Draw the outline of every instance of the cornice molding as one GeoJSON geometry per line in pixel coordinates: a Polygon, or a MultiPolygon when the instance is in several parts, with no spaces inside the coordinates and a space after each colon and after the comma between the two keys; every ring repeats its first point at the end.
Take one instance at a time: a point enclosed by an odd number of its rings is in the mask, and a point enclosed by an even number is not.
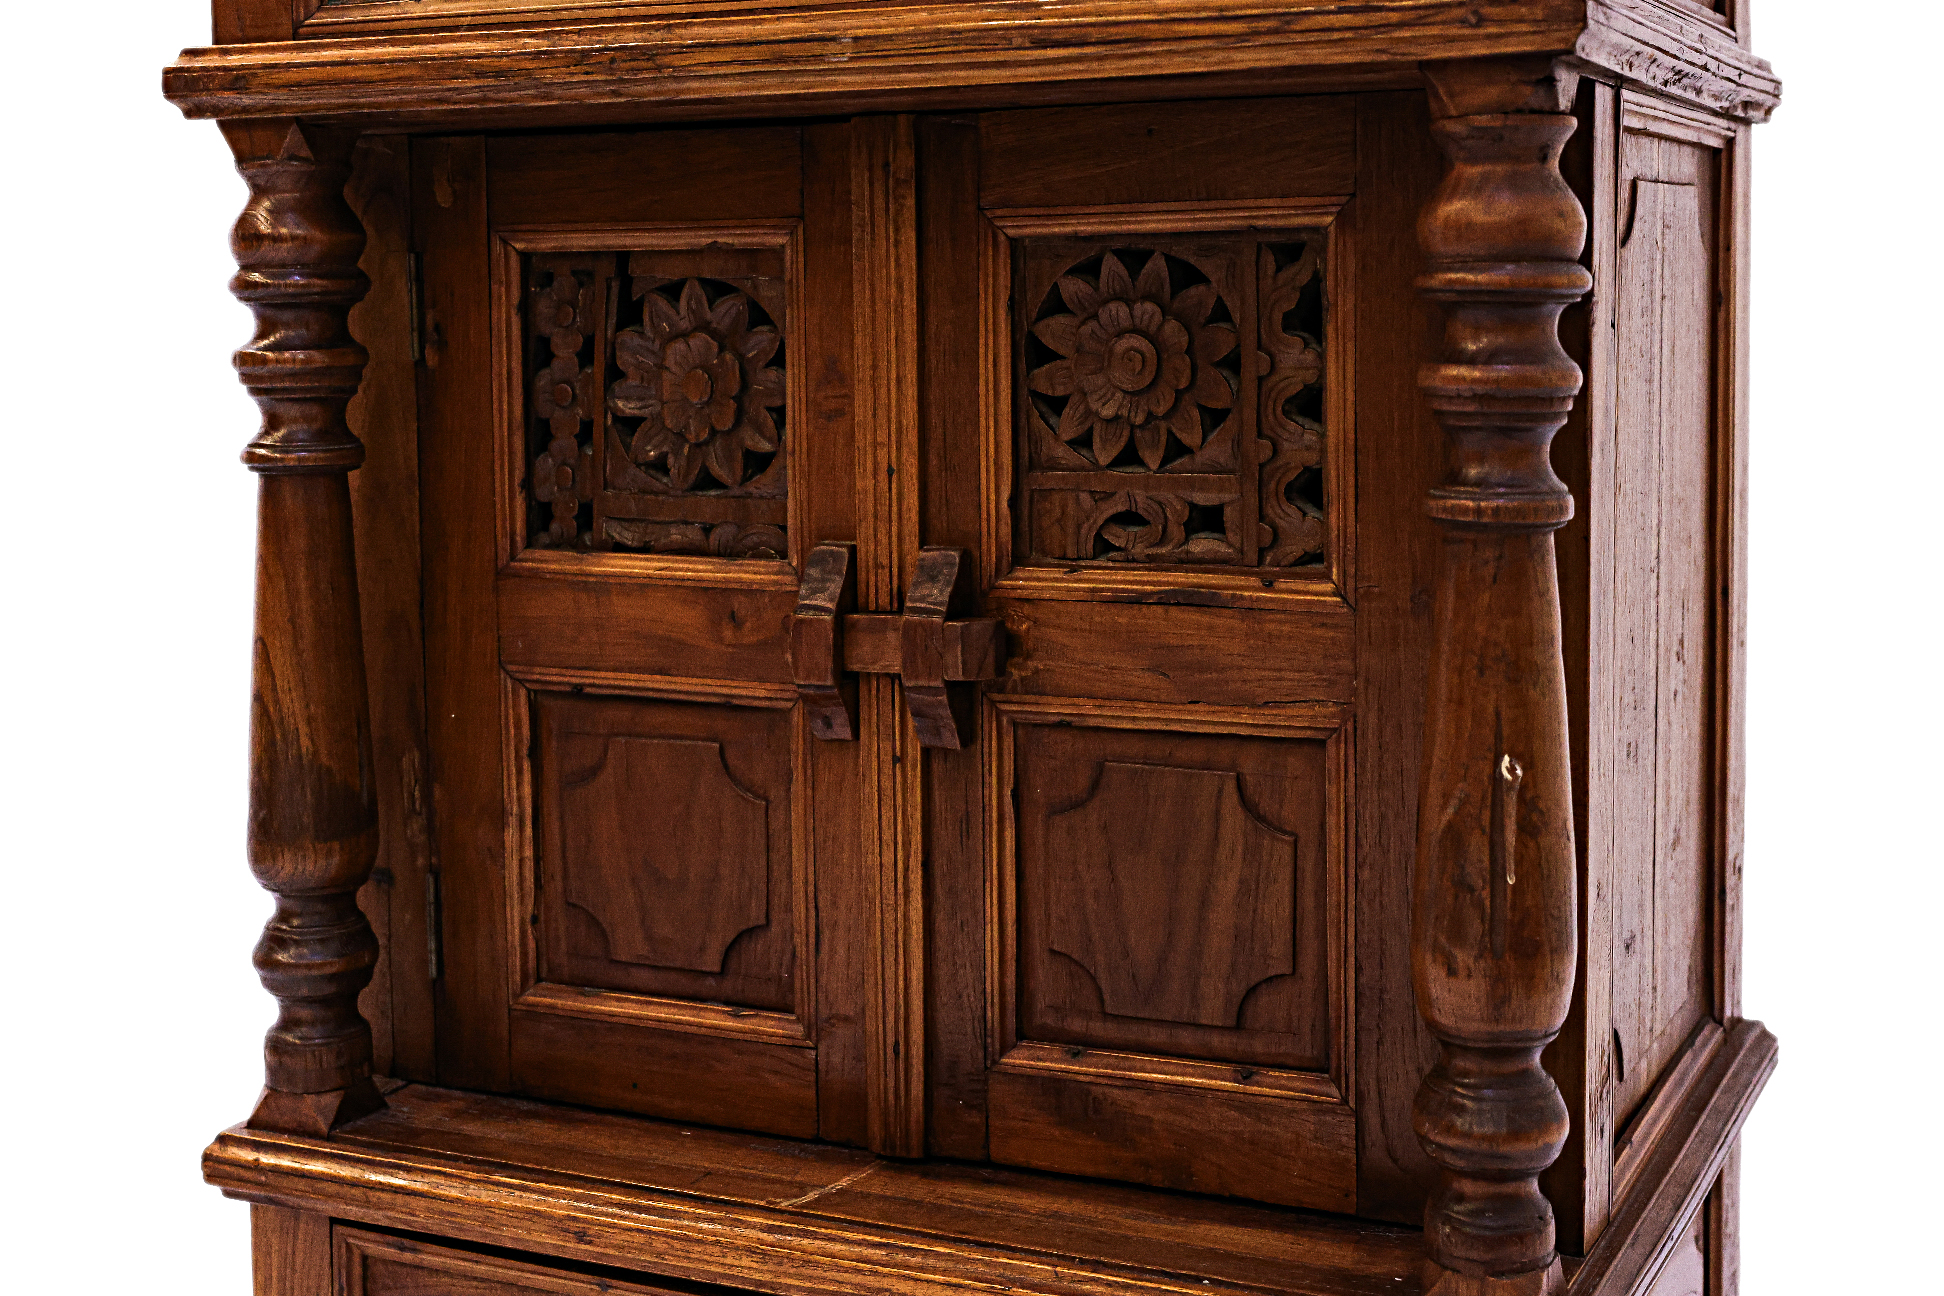
{"type": "MultiPolygon", "coordinates": [[[[1418,60],[1569,51],[1584,28],[1584,0],[1380,0],[1361,3],[1276,0],[1159,0],[1133,9],[1114,0],[962,0],[958,3],[831,8],[536,28],[289,41],[189,49],[164,74],[164,94],[192,119],[292,115],[331,121],[450,122],[459,114],[531,115],[534,120],[649,120],[710,112],[803,113],[923,105],[945,95],[973,103],[984,88],[1018,103],[1021,87],[1073,84],[1375,66],[1409,74],[1418,60]]],[[[1297,78],[1285,92],[1312,88],[1297,78]]]]}
{"type": "Polygon", "coordinates": [[[1647,89],[1737,120],[1759,123],[1768,120],[1780,100],[1781,84],[1769,64],[1739,43],[1734,31],[1717,15],[1685,0],[1587,0],[1587,26],[1576,42],[1568,63],[1595,77],[1647,89]]]}

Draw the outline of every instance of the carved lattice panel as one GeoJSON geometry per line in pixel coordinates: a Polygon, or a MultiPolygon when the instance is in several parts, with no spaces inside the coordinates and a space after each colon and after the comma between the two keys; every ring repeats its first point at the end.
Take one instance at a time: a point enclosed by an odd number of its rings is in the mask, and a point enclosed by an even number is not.
{"type": "Polygon", "coordinates": [[[1324,229],[1171,238],[1130,235],[1117,239],[1027,238],[1015,243],[1016,394],[1022,550],[1030,562],[1112,562],[1267,567],[1322,567],[1328,559],[1325,478],[1324,229]]]}
{"type": "Polygon", "coordinates": [[[536,700],[536,920],[540,979],[548,983],[789,1011],[794,1005],[789,789],[791,779],[787,713],[779,710],[543,695],[536,700]]]}
{"type": "Polygon", "coordinates": [[[1323,1069],[1330,1061],[1326,831],[1327,757],[1324,740],[1027,724],[1015,730],[1018,1040],[1300,1069],[1323,1069]]]}
{"type": "Polygon", "coordinates": [[[747,248],[714,244],[694,250],[535,254],[527,260],[529,544],[537,546],[778,559],[787,555],[787,246],[747,248]]]}

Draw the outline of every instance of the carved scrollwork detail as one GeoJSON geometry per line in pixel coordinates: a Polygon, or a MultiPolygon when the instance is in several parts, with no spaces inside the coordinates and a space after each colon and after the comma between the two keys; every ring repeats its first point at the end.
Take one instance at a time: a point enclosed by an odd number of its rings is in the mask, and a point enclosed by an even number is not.
{"type": "Polygon", "coordinates": [[[1326,546],[1321,471],[1325,449],[1320,404],[1324,363],[1320,340],[1323,318],[1321,295],[1321,239],[1293,245],[1259,247],[1261,445],[1260,518],[1268,533],[1261,559],[1263,566],[1287,566],[1323,558],[1326,546]]]}
{"type": "Polygon", "coordinates": [[[787,393],[784,321],[788,254],[783,247],[743,247],[712,243],[702,249],[536,254],[527,269],[530,545],[773,560],[787,557],[787,393]]]}
{"type": "Polygon", "coordinates": [[[530,407],[534,420],[544,426],[545,446],[532,462],[530,481],[533,500],[550,508],[532,540],[537,545],[585,544],[591,539],[584,514],[595,492],[591,438],[586,432],[595,405],[597,376],[592,360],[595,321],[594,270],[580,258],[537,257],[529,291],[528,328],[542,351],[531,378],[530,407]]]}
{"type": "Polygon", "coordinates": [[[1190,495],[1157,496],[1133,492],[1093,493],[1093,508],[1082,520],[1076,550],[1104,560],[1134,562],[1234,563],[1239,551],[1228,536],[1235,501],[1233,497],[1190,495]]]}
{"type": "Polygon", "coordinates": [[[1320,567],[1329,557],[1325,493],[1325,228],[1171,237],[1136,248],[1073,239],[1023,240],[1020,246],[1019,436],[1025,550],[1034,560],[1274,567],[1320,567]]]}
{"type": "Polygon", "coordinates": [[[721,557],[777,559],[784,556],[786,549],[785,533],[781,527],[766,525],[744,526],[733,521],[710,525],[682,522],[664,523],[634,519],[612,518],[606,521],[605,530],[609,539],[628,548],[657,553],[697,554],[721,557]]]}

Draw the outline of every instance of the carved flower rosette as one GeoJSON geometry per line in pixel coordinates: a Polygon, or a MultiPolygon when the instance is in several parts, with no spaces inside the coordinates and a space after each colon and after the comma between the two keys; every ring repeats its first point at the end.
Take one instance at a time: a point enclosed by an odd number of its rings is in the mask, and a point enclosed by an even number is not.
{"type": "Polygon", "coordinates": [[[1313,230],[1198,235],[1130,248],[1059,237],[1024,241],[1016,272],[1024,278],[1019,446],[1025,458],[1023,530],[1030,560],[1280,567],[1320,565],[1328,539],[1323,507],[1323,234],[1313,230]]]}
{"type": "Polygon", "coordinates": [[[777,455],[782,442],[773,411],[785,400],[784,370],[771,364],[782,341],[776,328],[751,325],[751,300],[742,292],[728,292],[711,303],[700,280],[686,280],[673,300],[659,290],[644,294],[644,322],[617,333],[613,358],[625,377],[610,388],[607,405],[614,414],[641,420],[626,447],[631,462],[655,474],[672,490],[738,489],[753,481],[749,455],[777,455]]]}
{"type": "Polygon", "coordinates": [[[1226,411],[1236,403],[1232,379],[1215,365],[1237,348],[1236,329],[1209,320],[1219,298],[1213,283],[1202,282],[1174,293],[1167,256],[1154,251],[1134,278],[1111,250],[1101,258],[1097,283],[1072,273],[1060,276],[1055,286],[1068,311],[1036,321],[1032,333],[1062,358],[1034,369],[1027,378],[1029,389],[1042,395],[1068,398],[1055,429],[1061,441],[1084,447],[1093,464],[1103,468],[1116,464],[1131,440],[1140,462],[1150,470],[1159,470],[1170,449],[1170,437],[1189,452],[1203,446],[1206,428],[1203,411],[1226,411]]]}

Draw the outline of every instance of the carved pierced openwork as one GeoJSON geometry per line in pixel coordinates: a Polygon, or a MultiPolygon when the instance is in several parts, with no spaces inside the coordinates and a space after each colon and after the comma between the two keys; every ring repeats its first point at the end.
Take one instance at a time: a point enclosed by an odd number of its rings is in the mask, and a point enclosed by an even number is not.
{"type": "Polygon", "coordinates": [[[1322,566],[1328,557],[1324,488],[1324,230],[1296,230],[1116,244],[1066,238],[1025,240],[1017,245],[1018,409],[1025,550],[1032,560],[1209,564],[1278,567],[1322,566]]]}
{"type": "Polygon", "coordinates": [[[699,251],[537,254],[527,262],[530,545],[775,559],[787,555],[785,248],[742,249],[715,245],[699,251]]]}

